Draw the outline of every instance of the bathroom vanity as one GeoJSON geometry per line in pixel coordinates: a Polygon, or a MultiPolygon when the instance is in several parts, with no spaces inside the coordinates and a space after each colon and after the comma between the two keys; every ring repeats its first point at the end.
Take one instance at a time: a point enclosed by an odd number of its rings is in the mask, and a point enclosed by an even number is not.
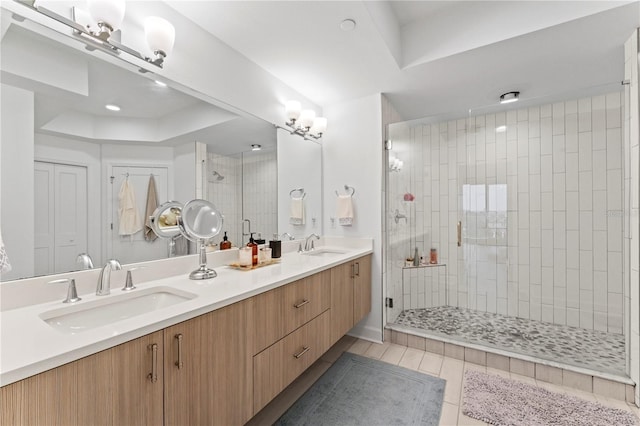
{"type": "MultiPolygon", "coordinates": [[[[68,309],[59,300],[2,311],[2,323],[23,324],[6,335],[3,327],[0,400],[2,404],[1,424],[78,424],[166,424],[244,424],[305,370],[371,310],[371,240],[357,239],[338,246],[331,242],[309,253],[287,252],[280,263],[249,271],[240,271],[215,263],[234,253],[210,253],[210,262],[217,270],[218,278],[198,282],[188,279],[188,263],[183,274],[136,284],[140,297],[164,293],[168,301],[175,295],[177,302],[142,314],[81,330],[71,331],[54,318],[66,318],[61,310],[68,309]]],[[[123,297],[118,287],[108,296],[81,295],[85,299],[76,305],[102,303],[93,310],[98,312],[105,304],[100,299],[123,297]]]]}

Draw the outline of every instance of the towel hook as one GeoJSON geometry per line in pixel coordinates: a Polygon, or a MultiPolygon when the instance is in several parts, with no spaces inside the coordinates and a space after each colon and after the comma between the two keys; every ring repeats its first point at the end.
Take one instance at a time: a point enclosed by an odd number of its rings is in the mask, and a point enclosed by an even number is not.
{"type": "MultiPolygon", "coordinates": [[[[355,193],[355,188],[347,185],[345,183],[344,187],[345,191],[349,191],[350,189],[351,193],[349,194],[348,195],[352,197],[355,193]]],[[[335,192],[338,197],[339,195],[339,194],[337,190],[335,192]]]]}
{"type": "Polygon", "coordinates": [[[298,192],[300,193],[300,197],[303,198],[307,195],[306,194],[304,191],[304,188],[295,188],[297,189],[292,189],[290,192],[290,197],[293,198],[293,194],[294,192],[298,192]]]}

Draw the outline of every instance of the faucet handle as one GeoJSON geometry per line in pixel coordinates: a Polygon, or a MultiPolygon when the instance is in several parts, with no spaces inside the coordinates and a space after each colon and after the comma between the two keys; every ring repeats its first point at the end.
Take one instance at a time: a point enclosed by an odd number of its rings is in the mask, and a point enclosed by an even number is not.
{"type": "Polygon", "coordinates": [[[302,244],[300,241],[299,246],[297,252],[300,253],[304,252],[303,251],[302,244]]]}
{"type": "Polygon", "coordinates": [[[65,283],[69,283],[66,299],[62,303],[74,303],[82,300],[78,295],[75,283],[75,279],[63,278],[64,279],[59,279],[47,282],[50,284],[65,283]]]}
{"type": "Polygon", "coordinates": [[[124,288],[123,286],[122,291],[128,291],[132,290],[136,288],[134,284],[133,283],[132,275],[132,271],[140,269],[144,269],[147,267],[142,266],[140,267],[134,267],[127,270],[126,278],[124,288]]]}

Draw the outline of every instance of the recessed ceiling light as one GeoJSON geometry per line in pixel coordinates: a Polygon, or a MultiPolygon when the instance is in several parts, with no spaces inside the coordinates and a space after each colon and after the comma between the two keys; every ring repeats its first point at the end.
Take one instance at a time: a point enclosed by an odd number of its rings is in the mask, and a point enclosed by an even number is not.
{"type": "Polygon", "coordinates": [[[253,144],[251,145],[252,151],[257,151],[261,150],[261,145],[259,144],[253,144]]]}
{"type": "Polygon", "coordinates": [[[346,31],[351,31],[355,29],[356,25],[356,21],[352,19],[346,19],[341,22],[339,26],[341,30],[346,31]]]}
{"type": "Polygon", "coordinates": [[[105,108],[112,111],[120,111],[121,108],[119,106],[112,104],[109,104],[105,105],[105,108]]]}
{"type": "Polygon", "coordinates": [[[167,87],[167,84],[163,82],[158,80],[154,80],[157,85],[163,87],[167,87]]]}
{"type": "Polygon", "coordinates": [[[519,96],[520,92],[516,91],[511,91],[513,92],[508,92],[501,95],[500,98],[500,103],[503,104],[515,102],[519,100],[519,96]]]}

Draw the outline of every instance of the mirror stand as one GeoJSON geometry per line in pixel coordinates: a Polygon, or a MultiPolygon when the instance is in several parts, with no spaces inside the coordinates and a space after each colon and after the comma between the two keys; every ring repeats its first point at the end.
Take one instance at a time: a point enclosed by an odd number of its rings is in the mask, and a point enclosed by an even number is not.
{"type": "Polygon", "coordinates": [[[199,239],[199,251],[200,267],[196,270],[190,273],[189,278],[193,280],[204,280],[214,278],[218,275],[214,270],[207,267],[207,265],[205,239],[199,239]]]}

